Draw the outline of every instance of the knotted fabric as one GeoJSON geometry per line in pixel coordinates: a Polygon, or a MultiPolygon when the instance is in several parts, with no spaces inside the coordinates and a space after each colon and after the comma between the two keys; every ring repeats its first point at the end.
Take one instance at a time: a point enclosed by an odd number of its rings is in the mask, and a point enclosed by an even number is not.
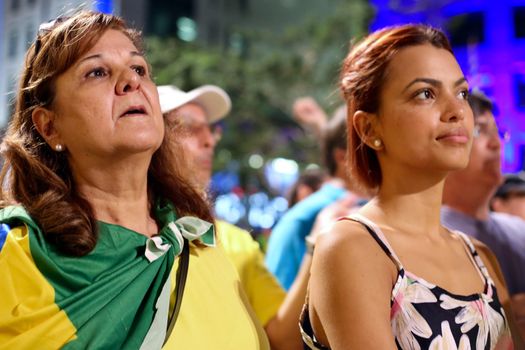
{"type": "Polygon", "coordinates": [[[87,255],[80,257],[66,256],[47,242],[39,226],[21,206],[12,206],[0,210],[0,226],[2,242],[0,255],[0,349],[38,348],[43,349],[133,349],[160,348],[165,335],[168,313],[170,279],[175,261],[182,250],[185,238],[189,241],[200,240],[197,249],[211,249],[205,246],[215,246],[214,225],[193,217],[178,218],[173,204],[159,199],[151,210],[160,230],[152,239],[121,226],[98,221],[98,241],[94,249],[87,255]]]}
{"type": "MultiPolygon", "coordinates": [[[[176,256],[180,255],[184,246],[184,238],[190,242],[196,240],[207,246],[215,247],[215,238],[211,223],[195,217],[190,216],[186,216],[169,223],[167,225],[176,240],[171,240],[173,243],[173,251],[176,256]]],[[[148,239],[146,246],[145,257],[151,262],[163,255],[172,245],[168,243],[164,243],[162,236],[155,236],[148,239]]]]}

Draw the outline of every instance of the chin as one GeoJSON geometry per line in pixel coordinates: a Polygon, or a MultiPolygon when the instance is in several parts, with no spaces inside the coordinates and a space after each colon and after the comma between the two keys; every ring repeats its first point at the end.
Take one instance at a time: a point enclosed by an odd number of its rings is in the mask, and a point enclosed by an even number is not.
{"type": "Polygon", "coordinates": [[[128,153],[129,155],[136,154],[149,154],[153,155],[160,147],[161,143],[159,142],[146,142],[142,141],[142,142],[138,141],[138,142],[122,144],[118,147],[119,153],[128,153]]]}
{"type": "Polygon", "coordinates": [[[450,163],[447,164],[448,171],[457,171],[465,169],[468,166],[469,162],[469,158],[468,157],[465,157],[461,158],[457,158],[453,159],[450,163]]]}

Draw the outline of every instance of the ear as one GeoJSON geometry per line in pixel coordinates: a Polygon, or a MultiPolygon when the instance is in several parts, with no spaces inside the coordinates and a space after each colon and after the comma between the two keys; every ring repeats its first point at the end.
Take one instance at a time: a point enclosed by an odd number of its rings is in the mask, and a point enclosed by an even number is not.
{"type": "Polygon", "coordinates": [[[42,137],[50,147],[54,149],[57,144],[61,144],[60,137],[55,125],[56,114],[52,111],[46,108],[42,107],[38,107],[33,110],[32,115],[32,120],[37,130],[42,137]]]}
{"type": "Polygon", "coordinates": [[[378,140],[382,141],[382,136],[379,130],[378,119],[377,114],[359,110],[354,113],[352,121],[353,122],[353,126],[360,138],[362,142],[368,146],[373,149],[377,149],[379,147],[374,145],[374,141],[378,140]]]}
{"type": "Polygon", "coordinates": [[[503,201],[499,198],[497,197],[495,197],[491,199],[490,205],[492,210],[495,211],[503,211],[504,209],[504,205],[503,201]]]}

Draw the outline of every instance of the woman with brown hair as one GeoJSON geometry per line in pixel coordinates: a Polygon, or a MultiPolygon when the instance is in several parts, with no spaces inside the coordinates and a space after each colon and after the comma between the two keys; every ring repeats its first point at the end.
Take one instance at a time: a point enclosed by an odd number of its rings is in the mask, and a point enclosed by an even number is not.
{"type": "Polygon", "coordinates": [[[51,349],[64,348],[130,349],[159,348],[165,343],[165,348],[268,348],[267,341],[261,328],[251,316],[234,269],[216,245],[211,213],[206,202],[186,178],[177,141],[169,139],[175,133],[165,133],[156,86],[152,80],[149,66],[143,54],[140,36],[117,17],[93,12],[80,12],[73,16],[42,25],[36,40],[28,51],[18,92],[15,112],[2,145],[5,162],[2,172],[2,209],[0,215],[0,344],[10,349],[35,348],[51,349]]]}
{"type": "MultiPolygon", "coordinates": [[[[438,30],[424,25],[406,25],[382,29],[368,36],[351,50],[342,65],[341,88],[348,107],[348,160],[351,179],[374,195],[373,199],[356,213],[337,222],[329,233],[321,236],[316,244],[311,273],[309,299],[302,318],[303,340],[308,347],[315,349],[490,349],[511,344],[509,329],[512,324],[508,307],[509,299],[503,278],[492,254],[485,246],[461,233],[448,231],[440,224],[440,211],[444,180],[448,173],[466,166],[472,142],[473,117],[467,101],[469,87],[444,34],[438,30]]],[[[516,338],[515,347],[522,343],[516,338]]]]}

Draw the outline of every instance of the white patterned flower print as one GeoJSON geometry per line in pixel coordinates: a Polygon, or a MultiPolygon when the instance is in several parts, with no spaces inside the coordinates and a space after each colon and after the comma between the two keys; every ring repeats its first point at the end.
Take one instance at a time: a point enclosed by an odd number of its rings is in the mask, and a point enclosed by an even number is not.
{"type": "Polygon", "coordinates": [[[393,289],[398,291],[393,297],[393,302],[391,310],[391,324],[393,333],[402,349],[408,349],[419,350],[420,348],[417,340],[414,335],[427,339],[432,335],[432,331],[427,322],[415,308],[412,304],[425,303],[436,303],[437,299],[430,289],[436,287],[416,277],[407,272],[405,277],[398,281],[400,284],[398,288],[393,289]]]}
{"type": "Polygon", "coordinates": [[[500,336],[506,333],[506,323],[502,315],[504,312],[503,310],[497,311],[491,307],[489,303],[493,301],[492,296],[492,286],[489,284],[487,293],[479,295],[482,297],[472,301],[459,300],[444,294],[440,295],[441,307],[448,310],[458,308],[462,308],[456,316],[454,321],[458,324],[461,324],[461,332],[466,333],[476,326],[480,327],[479,328],[476,341],[476,349],[484,349],[490,334],[490,349],[494,348],[498,341],[500,336]]]}
{"type": "Polygon", "coordinates": [[[434,338],[429,347],[429,350],[471,350],[470,343],[467,335],[463,334],[460,339],[457,346],[450,328],[450,325],[448,321],[443,321],[441,324],[441,335],[434,338]]]}

